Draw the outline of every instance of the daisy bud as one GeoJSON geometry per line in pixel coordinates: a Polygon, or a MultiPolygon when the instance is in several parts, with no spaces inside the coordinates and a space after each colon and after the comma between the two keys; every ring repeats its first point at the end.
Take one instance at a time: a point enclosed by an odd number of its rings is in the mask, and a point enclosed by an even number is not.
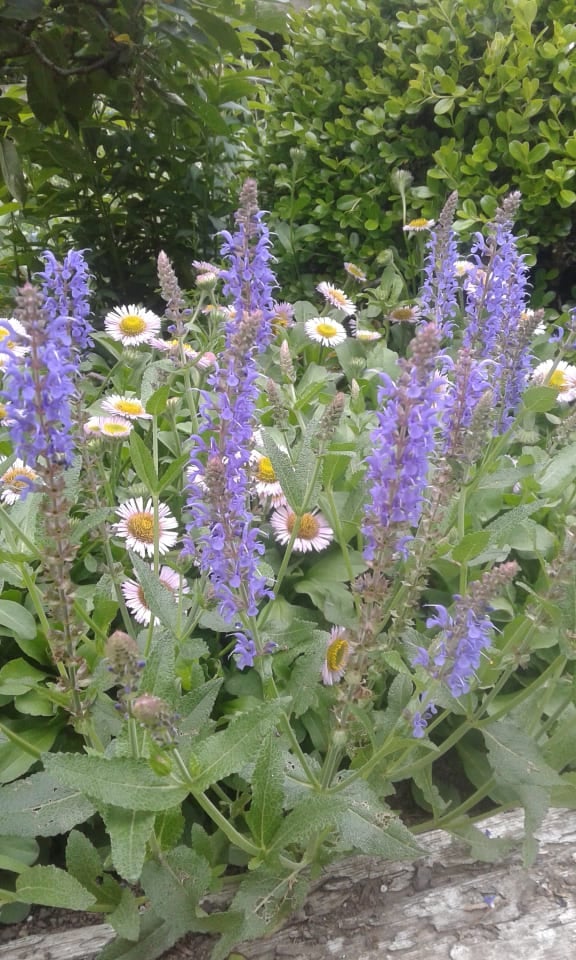
{"type": "Polygon", "coordinates": [[[175,740],[178,734],[176,723],[178,717],[171,709],[167,703],[160,698],[146,693],[133,700],[130,706],[131,715],[139,724],[147,729],[155,741],[164,744],[169,744],[175,740]]]}
{"type": "Polygon", "coordinates": [[[284,340],[280,347],[280,365],[282,373],[292,384],[296,378],[294,365],[292,359],[288,342],[284,340]]]}

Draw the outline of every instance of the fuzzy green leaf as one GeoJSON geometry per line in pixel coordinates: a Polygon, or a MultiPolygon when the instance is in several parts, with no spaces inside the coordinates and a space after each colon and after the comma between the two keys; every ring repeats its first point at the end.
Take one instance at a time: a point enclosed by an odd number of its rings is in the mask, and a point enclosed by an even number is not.
{"type": "Polygon", "coordinates": [[[10,600],[0,600],[0,634],[7,632],[21,638],[31,640],[35,638],[37,633],[37,625],[32,614],[22,605],[10,600]]]}
{"type": "Polygon", "coordinates": [[[0,788],[0,808],[2,812],[2,829],[11,835],[23,837],[50,836],[68,832],[75,825],[84,821],[94,814],[95,808],[77,789],[59,784],[45,772],[36,773],[25,779],[0,788]]]}
{"type": "Polygon", "coordinates": [[[134,430],[130,435],[130,451],[132,463],[135,471],[142,483],[146,486],[148,493],[152,494],[157,492],[158,480],[152,456],[141,437],[134,430]]]}
{"type": "Polygon", "coordinates": [[[140,915],[138,905],[133,893],[126,886],[122,890],[120,901],[116,908],[108,916],[108,920],[118,935],[118,936],[131,941],[138,941],[140,930],[140,915]]]}
{"type": "Polygon", "coordinates": [[[265,737],[260,750],[252,778],[252,801],[250,809],[246,816],[246,820],[256,843],[264,849],[275,833],[283,819],[283,812],[282,808],[283,796],[282,782],[283,778],[283,760],[278,739],[273,732],[269,732],[265,737]]]}
{"type": "Polygon", "coordinates": [[[94,889],[97,885],[97,881],[102,873],[102,864],[97,850],[86,836],[78,830],[72,830],[68,838],[66,849],[66,866],[68,873],[78,881],[82,886],[98,895],[94,889]]]}
{"type": "Polygon", "coordinates": [[[110,837],[112,862],[116,871],[126,880],[130,882],[135,882],[139,880],[146,854],[146,847],[154,828],[155,814],[137,810],[126,810],[112,806],[104,806],[100,811],[110,837]]]}
{"type": "Polygon", "coordinates": [[[145,761],[133,760],[127,758],[109,759],[85,755],[60,753],[46,755],[43,759],[47,772],[57,781],[80,790],[87,796],[101,803],[123,807],[129,810],[161,811],[176,806],[183,801],[189,792],[187,788],[165,778],[156,776],[145,761]]]}
{"type": "Polygon", "coordinates": [[[275,726],[287,701],[278,701],[264,704],[234,719],[225,730],[212,735],[198,745],[194,753],[193,766],[198,772],[195,776],[194,790],[204,791],[218,781],[232,773],[239,771],[244,764],[252,760],[260,745],[264,735],[275,726]]]}
{"type": "Polygon", "coordinates": [[[16,880],[16,890],[20,899],[25,902],[54,907],[60,907],[75,910],[86,910],[96,902],[96,897],[82,886],[77,880],[65,871],[54,866],[36,866],[25,870],[16,880]]]}

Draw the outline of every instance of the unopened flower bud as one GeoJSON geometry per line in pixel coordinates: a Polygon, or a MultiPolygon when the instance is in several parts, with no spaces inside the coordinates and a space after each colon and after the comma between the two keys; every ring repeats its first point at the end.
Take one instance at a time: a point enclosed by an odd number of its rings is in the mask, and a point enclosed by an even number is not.
{"type": "Polygon", "coordinates": [[[149,694],[144,694],[131,701],[130,711],[133,718],[149,731],[154,740],[160,743],[166,744],[170,743],[176,738],[178,733],[176,725],[177,717],[166,702],[156,696],[149,694]]]}

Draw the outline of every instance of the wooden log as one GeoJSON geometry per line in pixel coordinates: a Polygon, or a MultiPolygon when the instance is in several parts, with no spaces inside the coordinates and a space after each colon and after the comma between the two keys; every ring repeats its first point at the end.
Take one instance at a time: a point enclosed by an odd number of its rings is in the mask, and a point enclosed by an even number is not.
{"type": "MultiPolygon", "coordinates": [[[[551,810],[538,832],[540,843],[538,858],[530,868],[523,868],[519,850],[497,863],[478,863],[470,858],[466,845],[437,830],[419,838],[429,854],[415,863],[399,863],[358,856],[331,866],[315,886],[301,911],[271,937],[238,946],[236,952],[248,960],[420,960],[428,955],[436,960],[570,960],[576,953],[576,810],[551,810]]],[[[114,934],[109,926],[103,924],[59,933],[28,937],[0,946],[0,960],[93,960],[114,934]]],[[[166,960],[209,960],[210,944],[205,937],[190,936],[166,954],[166,960]]],[[[523,813],[514,811],[488,819],[484,824],[494,836],[522,839],[523,813]]]]}

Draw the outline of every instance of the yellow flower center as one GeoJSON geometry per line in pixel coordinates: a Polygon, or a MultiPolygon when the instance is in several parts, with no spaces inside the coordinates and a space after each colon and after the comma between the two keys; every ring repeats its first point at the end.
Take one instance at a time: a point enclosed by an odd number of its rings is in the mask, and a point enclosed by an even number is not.
{"type": "Polygon", "coordinates": [[[29,469],[11,467],[2,477],[2,482],[11,487],[16,492],[29,488],[29,483],[19,478],[26,477],[28,481],[35,481],[38,475],[33,471],[29,469]]]}
{"type": "Polygon", "coordinates": [[[133,336],[138,335],[145,331],[146,327],[145,321],[139,315],[127,315],[122,317],[119,324],[119,328],[122,333],[129,336],[133,336]]]}
{"type": "Polygon", "coordinates": [[[144,543],[154,543],[154,518],[152,514],[148,512],[138,512],[129,517],[127,521],[127,528],[130,535],[135,539],[139,540],[144,543]]]}
{"type": "Polygon", "coordinates": [[[0,340],[4,339],[9,335],[9,331],[4,327],[0,327],[0,340]]]}
{"type": "Polygon", "coordinates": [[[113,405],[118,412],[130,415],[137,415],[143,412],[143,407],[141,402],[137,400],[119,400],[113,405]]]}
{"type": "Polygon", "coordinates": [[[334,325],[327,322],[322,323],[317,325],[316,330],[319,335],[323,337],[328,338],[334,337],[338,333],[337,329],[334,325]]]}
{"type": "Polygon", "coordinates": [[[259,482],[272,483],[276,481],[276,475],[270,459],[267,457],[262,457],[256,466],[256,476],[259,482]]]}
{"type": "Polygon", "coordinates": [[[350,646],[347,640],[340,634],[331,642],[327,649],[326,660],[329,670],[334,672],[339,670],[346,664],[349,653],[350,646]]]}
{"type": "Polygon", "coordinates": [[[393,319],[401,321],[405,320],[409,320],[413,318],[413,313],[411,307],[399,307],[392,310],[391,316],[393,319]]]}
{"type": "MultiPolygon", "coordinates": [[[[304,513],[300,519],[300,524],[297,537],[307,540],[312,540],[318,535],[320,528],[320,524],[314,515],[310,513],[304,513]]],[[[287,522],[288,533],[292,534],[296,520],[296,515],[292,512],[288,515],[287,522]]]]}
{"type": "Polygon", "coordinates": [[[0,419],[2,419],[6,417],[6,408],[5,404],[1,403],[0,404],[0,419]]]}
{"type": "Polygon", "coordinates": [[[126,424],[114,423],[104,423],[101,428],[102,433],[112,436],[124,435],[128,432],[128,428],[126,424]]]}
{"type": "Polygon", "coordinates": [[[562,389],[566,386],[567,380],[564,372],[558,369],[556,369],[551,376],[549,380],[549,385],[553,387],[558,389],[562,389]]]}
{"type": "Polygon", "coordinates": [[[429,221],[424,218],[415,218],[408,223],[408,227],[415,229],[427,227],[429,225],[429,221]]]}
{"type": "Polygon", "coordinates": [[[365,279],[365,275],[361,269],[356,265],[352,263],[348,263],[347,268],[347,272],[352,276],[356,278],[364,280],[365,279]]]}

